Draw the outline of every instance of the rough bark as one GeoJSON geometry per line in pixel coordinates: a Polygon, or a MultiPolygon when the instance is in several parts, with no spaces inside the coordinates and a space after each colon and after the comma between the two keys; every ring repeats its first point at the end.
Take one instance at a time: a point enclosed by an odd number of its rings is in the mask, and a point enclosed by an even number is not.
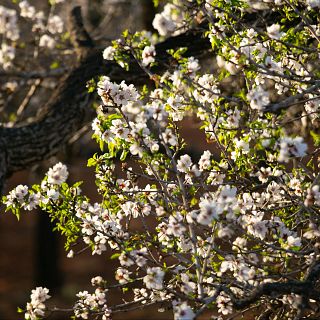
{"type": "Polygon", "coordinates": [[[246,297],[241,299],[237,299],[232,292],[228,289],[225,290],[230,294],[232,302],[235,308],[239,309],[243,309],[253,304],[260,300],[263,295],[270,298],[279,298],[285,295],[295,294],[301,296],[302,302],[305,304],[300,307],[306,308],[308,307],[309,299],[312,299],[319,302],[320,296],[320,292],[318,286],[318,282],[320,275],[320,261],[315,261],[306,274],[303,280],[289,280],[285,282],[281,282],[265,283],[261,285],[256,287],[250,295],[246,297]]]}
{"type": "MultiPolygon", "coordinates": [[[[6,177],[12,173],[28,167],[42,160],[49,158],[58,153],[74,133],[91,120],[85,116],[95,95],[87,93],[86,82],[100,75],[108,75],[112,81],[119,82],[125,79],[127,83],[138,85],[151,81],[133,58],[130,62],[129,71],[125,71],[116,62],[103,60],[101,50],[95,49],[79,18],[79,8],[73,11],[74,17],[70,20],[81,26],[71,31],[73,42],[77,50],[79,59],[72,71],[64,76],[48,101],[45,106],[38,106],[42,113],[31,124],[10,128],[0,126],[0,188],[2,188],[6,177]]],[[[171,56],[167,54],[167,50],[173,48],[188,47],[187,56],[200,56],[211,47],[209,41],[201,36],[201,29],[190,31],[178,36],[169,38],[156,46],[158,67],[154,68],[156,72],[161,72],[167,69],[171,62],[171,56]]]]}

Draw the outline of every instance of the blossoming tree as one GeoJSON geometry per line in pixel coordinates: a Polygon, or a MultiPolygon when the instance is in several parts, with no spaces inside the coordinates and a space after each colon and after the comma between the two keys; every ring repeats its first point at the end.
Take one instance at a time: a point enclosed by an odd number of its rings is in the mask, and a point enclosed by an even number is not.
{"type": "MultiPolygon", "coordinates": [[[[103,200],[99,203],[91,203],[89,198],[81,193],[81,183],[68,185],[68,168],[60,162],[51,168],[41,183],[33,186],[19,185],[2,199],[8,210],[19,216],[22,210],[30,210],[39,207],[50,215],[58,230],[66,237],[67,256],[76,260],[76,254],[86,248],[99,255],[112,253],[111,259],[118,259],[119,266],[114,272],[116,284],[108,284],[100,275],[92,279],[93,290],[79,292],[72,310],[76,318],[113,318],[111,314],[151,305],[172,310],[175,319],[193,319],[203,314],[221,319],[232,319],[251,316],[257,319],[317,319],[320,315],[319,205],[320,199],[318,164],[320,137],[316,130],[319,125],[319,55],[320,41],[319,12],[320,2],[316,0],[201,0],[195,1],[175,0],[164,4],[152,23],[158,34],[124,32],[123,37],[101,52],[107,66],[127,70],[121,74],[127,78],[118,79],[106,68],[88,74],[92,77],[102,70],[100,79],[87,82],[88,90],[98,94],[100,101],[97,117],[92,122],[93,137],[102,150],[87,161],[95,170],[97,189],[103,200]],[[207,146],[197,159],[187,153],[188,147],[198,142],[182,137],[181,132],[185,118],[198,118],[199,128],[206,136],[207,146]],[[127,302],[117,305],[108,304],[108,292],[116,287],[122,287],[127,302]],[[142,225],[142,231],[133,228],[133,220],[142,225]],[[199,63],[201,54],[205,55],[206,63],[199,63]]],[[[40,319],[58,308],[50,306],[48,289],[39,287],[32,291],[31,300],[24,310],[26,319],[40,319]]],[[[0,31],[7,40],[2,46],[0,57],[3,68],[8,69],[14,57],[9,42],[16,41],[18,36],[12,28],[4,27],[0,31]]],[[[16,12],[0,7],[0,23],[14,23],[16,12]]],[[[37,14],[22,0],[20,7],[25,16],[36,20],[37,14]]],[[[85,47],[85,61],[90,61],[91,44],[86,33],[87,46],[78,43],[80,49],[85,47]]],[[[54,46],[48,38],[42,36],[39,45],[54,46]]],[[[53,20],[51,28],[58,32],[61,24],[53,20]]]]}

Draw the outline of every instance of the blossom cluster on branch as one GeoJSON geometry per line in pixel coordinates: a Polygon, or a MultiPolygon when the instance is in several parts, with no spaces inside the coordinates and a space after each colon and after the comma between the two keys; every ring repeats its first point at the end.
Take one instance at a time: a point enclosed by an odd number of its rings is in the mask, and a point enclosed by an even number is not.
{"type": "MultiPolygon", "coordinates": [[[[127,31],[102,53],[105,59],[113,59],[126,69],[132,56],[154,82],[154,87],[137,88],[125,82],[115,83],[103,75],[97,83],[90,83],[90,89],[96,89],[101,105],[92,124],[93,136],[102,150],[87,161],[95,170],[97,189],[102,198],[101,203],[91,203],[89,198],[81,193],[81,182],[69,186],[67,166],[59,163],[49,170],[41,184],[32,186],[19,185],[3,199],[7,209],[19,216],[22,209],[31,210],[38,206],[49,214],[57,228],[66,238],[68,257],[73,258],[85,248],[90,248],[93,255],[109,255],[120,263],[114,274],[116,284],[109,284],[99,277],[93,279],[94,293],[79,292],[73,309],[75,317],[85,319],[96,316],[107,319],[115,313],[152,305],[162,310],[172,310],[175,319],[193,319],[205,313],[211,315],[219,314],[219,319],[240,316],[249,312],[256,315],[267,313],[270,319],[303,319],[319,316],[319,250],[320,226],[319,215],[320,197],[319,154],[320,136],[314,128],[319,126],[319,104],[320,73],[318,61],[320,56],[319,1],[280,0],[276,1],[200,0],[196,1],[174,0],[165,5],[162,12],[156,15],[153,24],[160,37],[143,32],[132,34],[127,31]],[[169,51],[172,63],[162,75],[157,73],[157,54],[154,44],[164,36],[181,33],[190,28],[202,28],[212,47],[209,64],[214,64],[215,68],[203,64],[194,57],[184,57],[187,47],[169,51]],[[193,119],[205,138],[206,146],[196,155],[189,150],[199,143],[182,133],[187,119],[193,119]],[[108,305],[108,291],[123,288],[125,304],[108,305]],[[291,123],[297,123],[311,134],[296,133],[292,128],[291,123]],[[300,108],[294,118],[288,120],[288,111],[293,106],[300,108]]],[[[26,319],[42,318],[46,310],[43,303],[48,297],[45,290],[44,298],[39,299],[27,305],[26,319]]]]}

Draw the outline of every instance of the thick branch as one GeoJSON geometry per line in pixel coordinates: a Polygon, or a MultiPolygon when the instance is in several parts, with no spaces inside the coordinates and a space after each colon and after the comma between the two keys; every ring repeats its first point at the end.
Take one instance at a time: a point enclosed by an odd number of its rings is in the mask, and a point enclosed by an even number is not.
{"type": "Polygon", "coordinates": [[[69,22],[68,27],[70,35],[70,39],[73,45],[76,50],[77,54],[80,59],[84,57],[87,53],[87,50],[94,47],[94,43],[84,26],[81,11],[81,7],[79,6],[75,6],[71,11],[69,18],[69,22]]]}
{"type": "Polygon", "coordinates": [[[320,262],[316,262],[310,270],[306,275],[304,281],[289,280],[291,281],[283,282],[265,283],[259,286],[247,297],[242,299],[238,299],[233,295],[231,291],[227,290],[231,297],[234,307],[238,309],[243,309],[258,301],[262,296],[266,296],[272,298],[276,298],[281,297],[284,295],[292,294],[296,294],[309,299],[313,299],[319,302],[320,296],[320,291],[315,288],[316,283],[320,276],[320,262]]]}

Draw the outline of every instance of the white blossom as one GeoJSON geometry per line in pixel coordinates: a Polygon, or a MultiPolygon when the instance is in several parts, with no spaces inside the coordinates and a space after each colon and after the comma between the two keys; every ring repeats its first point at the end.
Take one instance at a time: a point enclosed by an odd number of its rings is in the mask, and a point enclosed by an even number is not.
{"type": "Polygon", "coordinates": [[[56,43],[56,41],[50,36],[45,34],[43,35],[42,35],[39,41],[39,46],[42,47],[46,47],[50,49],[53,49],[55,47],[56,43]]]}
{"type": "Polygon", "coordinates": [[[56,164],[56,165],[49,169],[48,174],[47,172],[48,179],[48,183],[51,184],[56,185],[60,185],[66,181],[68,177],[69,174],[66,166],[60,162],[56,164]]]}
{"type": "Polygon", "coordinates": [[[155,61],[155,59],[156,53],[155,48],[152,44],[151,46],[147,46],[143,49],[142,54],[142,64],[145,66],[147,66],[155,61]]]}
{"type": "Polygon", "coordinates": [[[12,63],[15,58],[15,52],[16,52],[14,47],[4,42],[1,44],[0,51],[0,68],[2,65],[2,68],[6,70],[12,66],[12,63]]]}
{"type": "Polygon", "coordinates": [[[247,97],[250,103],[250,107],[253,109],[260,111],[263,111],[266,106],[270,103],[269,97],[269,93],[260,86],[259,87],[253,88],[247,95],[247,97]]]}
{"type": "Polygon", "coordinates": [[[5,37],[13,41],[14,41],[18,40],[19,36],[19,28],[17,22],[17,14],[15,10],[7,8],[1,5],[0,6],[0,34],[4,35],[4,37],[5,37]]]}
{"type": "Polygon", "coordinates": [[[177,170],[184,173],[187,173],[192,165],[192,161],[189,155],[185,154],[184,156],[183,154],[177,162],[177,170]]]}
{"type": "Polygon", "coordinates": [[[163,288],[163,284],[164,272],[160,267],[153,267],[147,269],[147,274],[143,279],[143,281],[148,289],[153,289],[160,290],[163,288]]]}
{"type": "Polygon", "coordinates": [[[21,10],[20,15],[25,18],[33,19],[35,16],[36,12],[35,7],[30,5],[28,1],[24,0],[19,3],[19,6],[21,10]]]}
{"type": "Polygon", "coordinates": [[[114,46],[109,46],[105,48],[103,52],[103,59],[108,60],[113,60],[114,58],[114,57],[116,50],[112,47],[114,46]]]}
{"type": "Polygon", "coordinates": [[[211,164],[211,163],[210,159],[212,155],[210,151],[209,150],[205,150],[207,151],[204,151],[198,163],[199,165],[199,170],[202,171],[208,169],[211,164]]]}
{"type": "Polygon", "coordinates": [[[274,24],[268,27],[267,28],[267,32],[270,38],[275,39],[280,39],[282,36],[283,38],[284,32],[280,32],[280,25],[278,24],[274,24]]]}
{"type": "Polygon", "coordinates": [[[307,144],[304,141],[302,137],[297,137],[293,138],[289,137],[284,137],[280,139],[280,150],[278,158],[278,161],[283,162],[288,162],[291,157],[302,157],[306,155],[307,148],[307,144]]]}
{"type": "Polygon", "coordinates": [[[30,320],[36,320],[40,317],[44,317],[46,308],[44,302],[50,298],[50,295],[48,295],[49,291],[47,288],[39,287],[35,288],[37,289],[32,290],[31,296],[31,302],[27,303],[27,306],[25,314],[25,319],[30,320]]]}
{"type": "Polygon", "coordinates": [[[307,5],[311,8],[315,8],[320,7],[320,0],[306,0],[307,5]]]}
{"type": "Polygon", "coordinates": [[[64,24],[62,19],[58,16],[56,15],[54,15],[49,17],[47,27],[49,32],[52,34],[62,33],[63,31],[64,24]]]}
{"type": "Polygon", "coordinates": [[[195,314],[192,309],[187,303],[188,302],[183,302],[174,306],[174,319],[177,320],[191,320],[195,318],[195,314]]]}

